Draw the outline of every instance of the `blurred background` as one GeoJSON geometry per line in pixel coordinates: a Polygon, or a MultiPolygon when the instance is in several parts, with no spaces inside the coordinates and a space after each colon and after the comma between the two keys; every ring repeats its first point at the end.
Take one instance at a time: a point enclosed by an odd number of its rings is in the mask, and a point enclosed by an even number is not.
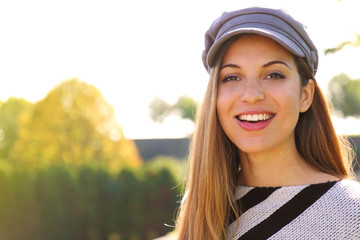
{"type": "Polygon", "coordinates": [[[331,0],[325,1],[303,0],[290,1],[280,0],[267,1],[159,0],[150,1],[72,0],[55,1],[33,0],[0,1],[0,125],[0,239],[102,239],[117,240],[154,239],[172,232],[177,211],[184,187],[183,181],[186,175],[188,147],[194,127],[194,115],[205,91],[208,75],[201,61],[201,54],[204,47],[204,33],[222,12],[255,5],[284,8],[293,16],[307,25],[308,31],[319,51],[320,63],[316,79],[332,105],[333,122],[337,133],[348,136],[358,157],[360,146],[360,70],[358,62],[360,54],[360,25],[357,17],[360,5],[358,0],[331,0]]]}

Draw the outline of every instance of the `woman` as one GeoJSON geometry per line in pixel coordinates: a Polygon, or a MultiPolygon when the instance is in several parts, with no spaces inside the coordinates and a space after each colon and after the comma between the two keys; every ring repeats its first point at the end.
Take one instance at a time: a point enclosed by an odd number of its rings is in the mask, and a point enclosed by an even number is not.
{"type": "Polygon", "coordinates": [[[302,25],[283,11],[263,8],[249,8],[231,12],[227,12],[214,22],[206,34],[203,61],[210,74],[210,79],[202,106],[198,113],[195,132],[190,153],[190,169],[186,196],[181,207],[177,228],[180,239],[356,239],[360,239],[360,185],[349,178],[353,177],[348,147],[335,134],[324,98],[314,78],[318,63],[317,51],[302,25]]]}

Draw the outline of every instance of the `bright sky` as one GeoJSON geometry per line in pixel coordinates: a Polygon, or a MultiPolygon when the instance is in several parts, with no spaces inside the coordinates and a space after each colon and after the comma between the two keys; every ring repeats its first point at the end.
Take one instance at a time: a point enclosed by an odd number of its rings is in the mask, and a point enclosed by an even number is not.
{"type": "MultiPolygon", "coordinates": [[[[135,1],[83,0],[64,0],[60,1],[38,0],[0,1],[0,80],[3,84],[0,88],[0,98],[3,102],[11,96],[20,97],[35,102],[45,97],[48,92],[62,81],[76,77],[97,87],[103,94],[108,103],[115,108],[117,118],[127,138],[147,138],[184,137],[193,130],[192,123],[173,117],[166,120],[164,124],[153,123],[148,117],[148,104],[156,96],[174,103],[180,95],[188,95],[201,101],[207,82],[208,76],[201,61],[205,32],[214,20],[225,10],[232,10],[265,2],[266,6],[286,8],[292,15],[308,26],[309,33],[321,53],[317,79],[325,92],[329,79],[343,71],[353,78],[360,78],[359,58],[360,48],[347,48],[337,54],[324,57],[322,53],[324,49],[335,46],[341,42],[354,39],[356,33],[360,33],[360,25],[358,18],[360,4],[359,0],[329,0],[325,1],[305,0],[240,1],[186,0],[139,0],[135,1]]],[[[336,118],[336,129],[341,133],[360,133],[360,123],[355,119],[349,119],[344,125],[344,120],[336,118]]]]}

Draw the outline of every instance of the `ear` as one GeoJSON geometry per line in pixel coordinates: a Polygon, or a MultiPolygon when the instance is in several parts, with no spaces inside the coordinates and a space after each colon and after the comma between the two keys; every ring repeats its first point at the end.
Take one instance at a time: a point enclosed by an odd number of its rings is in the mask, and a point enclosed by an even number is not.
{"type": "Polygon", "coordinates": [[[315,90],[315,83],[313,79],[309,79],[307,85],[302,87],[302,90],[300,104],[300,112],[302,113],[307,111],[310,107],[312,103],[315,90]]]}

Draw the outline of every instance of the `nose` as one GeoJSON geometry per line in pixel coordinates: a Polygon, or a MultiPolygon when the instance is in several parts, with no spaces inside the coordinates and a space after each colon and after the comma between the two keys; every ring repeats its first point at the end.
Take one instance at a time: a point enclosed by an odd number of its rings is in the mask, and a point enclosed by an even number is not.
{"type": "Polygon", "coordinates": [[[247,82],[243,87],[243,93],[241,97],[241,101],[248,103],[255,103],[259,101],[264,100],[265,96],[261,87],[257,81],[247,81],[247,82]]]}

